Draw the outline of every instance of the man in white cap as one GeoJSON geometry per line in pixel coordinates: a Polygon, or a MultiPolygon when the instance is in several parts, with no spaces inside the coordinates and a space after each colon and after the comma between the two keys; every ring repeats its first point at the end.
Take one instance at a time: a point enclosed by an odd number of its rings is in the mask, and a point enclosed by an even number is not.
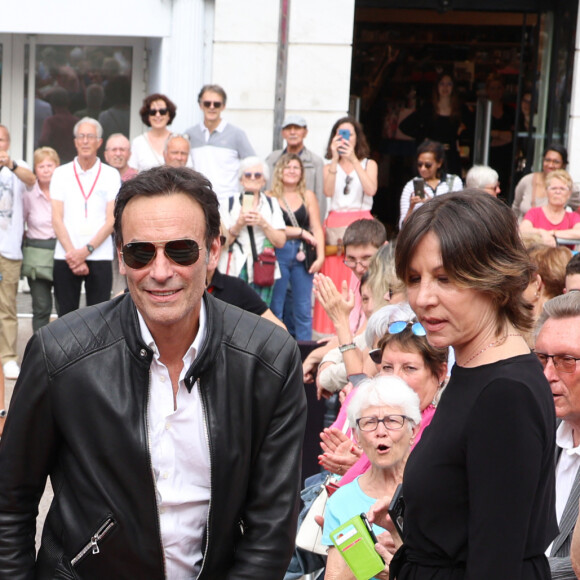
{"type": "MultiPolygon", "coordinates": [[[[266,161],[270,169],[270,175],[273,175],[273,170],[276,163],[283,154],[288,153],[293,153],[299,155],[301,159],[305,170],[306,188],[314,192],[319,204],[321,221],[324,221],[326,214],[326,198],[323,192],[323,161],[319,156],[308,150],[304,144],[304,140],[308,134],[307,123],[303,116],[296,114],[287,114],[283,122],[281,133],[286,143],[286,148],[273,151],[267,158],[266,161]]],[[[266,185],[270,189],[270,182],[266,185]]]]}

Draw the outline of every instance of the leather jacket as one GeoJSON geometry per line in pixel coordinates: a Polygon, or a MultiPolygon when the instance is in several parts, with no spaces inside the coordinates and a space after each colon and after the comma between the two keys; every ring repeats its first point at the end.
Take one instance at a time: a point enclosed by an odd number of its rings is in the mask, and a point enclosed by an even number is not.
{"type": "MultiPolygon", "coordinates": [[[[136,309],[129,294],[102,304],[74,312],[39,330],[28,343],[0,446],[0,579],[165,579],[165,568],[148,437],[147,414],[152,353],[141,339],[136,309]],[[47,517],[36,563],[34,542],[37,507],[49,474],[55,496],[47,517]]],[[[208,334],[184,381],[190,390],[198,379],[209,440],[211,497],[203,545],[204,559],[199,579],[282,579],[294,547],[300,476],[301,453],[306,417],[301,363],[297,345],[287,332],[263,319],[226,304],[205,293],[208,334]]]]}

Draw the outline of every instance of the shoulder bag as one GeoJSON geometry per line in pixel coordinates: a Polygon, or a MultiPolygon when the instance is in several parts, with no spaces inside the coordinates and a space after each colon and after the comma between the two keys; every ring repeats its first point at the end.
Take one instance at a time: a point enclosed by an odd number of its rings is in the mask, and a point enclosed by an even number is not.
{"type": "Polygon", "coordinates": [[[273,247],[265,247],[261,253],[257,254],[254,236],[253,227],[251,226],[247,226],[251,244],[253,263],[253,283],[258,286],[263,287],[270,287],[274,285],[275,277],[276,256],[273,247]]]}

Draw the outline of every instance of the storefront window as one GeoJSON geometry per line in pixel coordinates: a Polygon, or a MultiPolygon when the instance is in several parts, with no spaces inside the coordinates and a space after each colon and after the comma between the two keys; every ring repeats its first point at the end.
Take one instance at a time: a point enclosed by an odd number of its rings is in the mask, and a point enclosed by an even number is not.
{"type": "MultiPolygon", "coordinates": [[[[32,48],[34,57],[31,62],[30,46],[26,46],[24,95],[26,104],[28,95],[29,69],[34,70],[34,147],[49,146],[57,150],[63,163],[73,159],[76,153],[73,137],[73,128],[77,121],[86,116],[97,119],[103,126],[103,136],[104,142],[112,133],[122,133],[128,137],[130,126],[131,81],[133,48],[128,46],[64,45],[38,44],[32,48]]],[[[25,107],[24,140],[26,150],[27,125],[27,104],[25,107]]]]}

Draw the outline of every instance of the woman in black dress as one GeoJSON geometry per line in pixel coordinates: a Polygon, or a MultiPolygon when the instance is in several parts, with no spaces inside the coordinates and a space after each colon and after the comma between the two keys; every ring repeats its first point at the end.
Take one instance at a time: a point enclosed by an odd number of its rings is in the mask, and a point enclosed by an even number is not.
{"type": "Polygon", "coordinates": [[[396,274],[406,282],[409,302],[426,331],[430,344],[437,347],[454,346],[456,362],[434,418],[408,460],[404,476],[405,517],[403,546],[396,554],[391,577],[400,580],[447,579],[492,580],[550,580],[550,571],[544,552],[557,533],[554,493],[555,412],[551,391],[537,359],[531,354],[522,335],[532,326],[531,310],[521,296],[530,278],[531,267],[519,236],[515,216],[505,204],[486,193],[474,189],[435,198],[412,214],[400,235],[396,250],[396,274]]]}
{"type": "Polygon", "coordinates": [[[446,169],[448,173],[461,176],[461,162],[458,144],[459,136],[468,127],[470,114],[466,106],[460,104],[459,98],[455,89],[455,83],[450,74],[442,73],[438,78],[433,88],[432,100],[407,117],[400,123],[399,128],[403,133],[415,138],[418,146],[426,139],[439,142],[445,147],[446,169]]]}

